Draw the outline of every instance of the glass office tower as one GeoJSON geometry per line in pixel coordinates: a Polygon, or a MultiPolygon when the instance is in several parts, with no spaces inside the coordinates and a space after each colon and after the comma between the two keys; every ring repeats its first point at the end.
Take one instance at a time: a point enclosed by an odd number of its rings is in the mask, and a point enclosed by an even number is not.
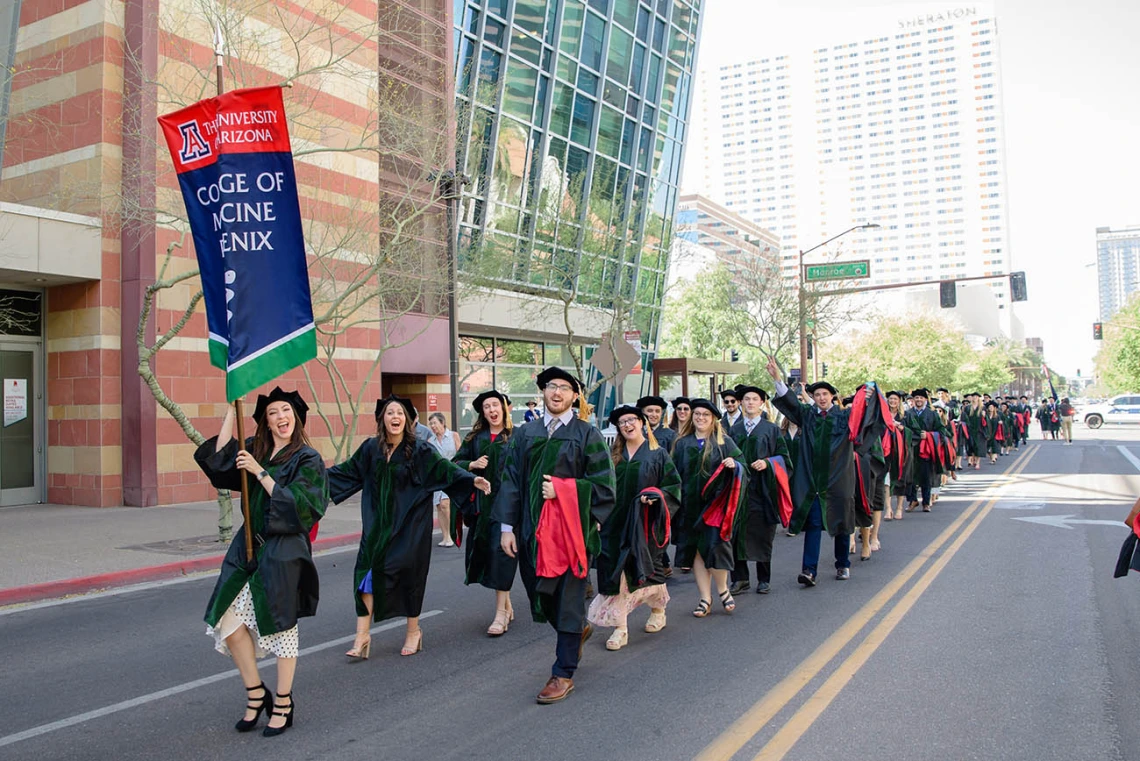
{"type": "MultiPolygon", "coordinates": [[[[700,20],[700,0],[455,0],[455,49],[458,128],[458,166],[474,181],[464,190],[459,219],[459,276],[506,291],[556,297],[572,288],[577,305],[605,312],[628,307],[649,363],[657,343],[668,265],[668,253],[679,183],[700,20]]],[[[625,386],[626,396],[649,387],[647,372],[625,386]]],[[[484,346],[491,335],[464,337],[464,346],[484,346]]],[[[565,332],[554,326],[518,326],[550,334],[565,332]]],[[[478,352],[495,358],[503,352],[478,352]]]]}

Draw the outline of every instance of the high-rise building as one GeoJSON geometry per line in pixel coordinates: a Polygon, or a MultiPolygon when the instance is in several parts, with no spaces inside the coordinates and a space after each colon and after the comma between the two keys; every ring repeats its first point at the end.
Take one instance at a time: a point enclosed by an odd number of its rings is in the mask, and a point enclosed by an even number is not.
{"type": "Polygon", "coordinates": [[[1115,230],[1104,226],[1096,229],[1099,306],[1100,321],[1109,321],[1116,312],[1127,303],[1130,295],[1140,289],[1140,225],[1115,230]]]}
{"type": "MultiPolygon", "coordinates": [[[[979,6],[970,5],[936,13],[900,17],[862,14],[819,34],[818,42],[807,48],[777,52],[701,73],[694,126],[703,132],[702,155],[690,161],[693,188],[781,236],[785,276],[795,278],[798,252],[861,223],[878,223],[881,229],[847,235],[838,246],[816,255],[871,260],[871,285],[1007,273],[1010,261],[1001,81],[996,17],[979,6]]],[[[991,283],[1000,310],[1007,306],[1006,280],[991,283]]]]}
{"type": "Polygon", "coordinates": [[[676,215],[676,231],[670,269],[670,282],[679,279],[690,279],[703,268],[714,263],[723,264],[729,271],[764,272],[769,270],[777,277],[779,271],[780,239],[768,230],[713,201],[697,194],[687,194],[679,197],[676,215]]]}
{"type": "MultiPolygon", "coordinates": [[[[631,319],[621,329],[644,348],[642,366],[649,368],[659,331],[700,22],[699,0],[454,0],[459,166],[473,181],[465,188],[459,211],[459,269],[462,283],[460,392],[464,403],[491,385],[514,395],[534,395],[533,374],[545,363],[572,367],[570,352],[589,352],[613,322],[614,313],[628,310],[631,319]]],[[[648,387],[648,373],[634,373],[623,385],[624,398],[634,398],[648,387]]]]}

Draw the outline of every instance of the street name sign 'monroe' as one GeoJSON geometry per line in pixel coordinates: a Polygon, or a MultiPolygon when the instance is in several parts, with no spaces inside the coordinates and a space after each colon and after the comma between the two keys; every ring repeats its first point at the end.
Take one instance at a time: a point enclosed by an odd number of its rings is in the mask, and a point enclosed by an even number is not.
{"type": "Polygon", "coordinates": [[[805,266],[805,282],[813,282],[844,279],[864,279],[870,277],[870,260],[858,260],[854,261],[805,266]]]}

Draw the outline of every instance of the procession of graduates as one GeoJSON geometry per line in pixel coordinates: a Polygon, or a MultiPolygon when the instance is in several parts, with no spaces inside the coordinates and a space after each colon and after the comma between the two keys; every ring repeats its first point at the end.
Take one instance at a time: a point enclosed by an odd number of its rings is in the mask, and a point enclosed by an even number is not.
{"type": "Polygon", "coordinates": [[[542,400],[520,426],[512,426],[509,397],[492,389],[473,399],[476,421],[450,460],[418,433],[417,412],[409,400],[392,395],[375,404],[376,430],[347,461],[328,469],[304,432],[308,406],[299,394],[278,389],[257,399],[254,436],[238,445],[232,408],[215,437],[201,444],[194,458],[216,488],[239,489],[241,470],[249,480],[249,522],[256,552],[249,562],[240,533],[229,548],[204,617],[218,651],[233,657],[247,692],[247,709],[235,729],[250,732],[267,713],[266,737],[291,728],[297,709],[291,692],[299,649],[297,621],[315,614],[320,593],[311,540],[328,505],[361,494],[362,533],[352,582],[358,621],[349,660],[369,659],[373,621],[405,617],[404,657],[422,652],[425,638],[419,623],[432,553],[434,506],[449,499],[451,524],[439,526],[465,553],[465,582],[495,591],[495,611],[486,635],[503,637],[516,618],[510,594],[517,577],[526,591],[531,619],[555,629],[555,655],[550,677],[536,697],[538,703],[555,703],[569,696],[584,644],[596,626],[612,629],[605,649],[618,650],[630,643],[630,616],[639,606],[649,608],[642,630],[652,636],[666,628],[670,577],[691,572],[698,590],[690,615],[732,614],[742,592],[771,593],[774,544],[778,531],[804,536],[799,585],[816,586],[823,533],[832,539],[836,580],[850,579],[852,553],[867,561],[880,547],[880,526],[916,510],[931,511],[943,486],[965,462],[976,469],[1024,443],[1034,411],[1026,401],[967,393],[961,406],[944,390],[884,391],[867,382],[845,398],[825,380],[794,391],[771,360],[775,394],[750,384],[724,390],[720,400],[678,397],[671,403],[652,395],[614,409],[607,421],[617,430],[612,445],[585,418],[579,380],[558,367],[545,368],[535,379],[542,400]],[[277,684],[272,692],[259,675],[257,658],[276,656],[277,684]],[[589,570],[596,570],[597,594],[590,600],[589,570]]]}

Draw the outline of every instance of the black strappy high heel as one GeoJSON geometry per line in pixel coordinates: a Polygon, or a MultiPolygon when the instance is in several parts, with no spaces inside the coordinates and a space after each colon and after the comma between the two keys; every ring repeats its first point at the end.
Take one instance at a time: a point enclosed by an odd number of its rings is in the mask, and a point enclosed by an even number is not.
{"type": "Polygon", "coordinates": [[[280,735],[293,725],[295,705],[291,697],[291,692],[286,694],[276,694],[276,698],[289,698],[289,702],[287,706],[280,706],[275,703],[269,717],[276,716],[281,716],[286,717],[285,724],[276,728],[268,726],[263,730],[263,736],[270,737],[280,735]]]}
{"type": "Polygon", "coordinates": [[[252,730],[257,726],[260,716],[263,711],[268,711],[270,706],[270,692],[265,684],[261,684],[252,688],[245,687],[247,693],[251,693],[259,689],[263,690],[263,695],[261,696],[259,704],[254,703],[259,699],[251,697],[247,697],[247,709],[257,711],[252,720],[241,719],[235,725],[235,729],[240,732],[248,732],[252,730]]]}
{"type": "Polygon", "coordinates": [[[724,592],[719,593],[719,597],[725,612],[730,614],[734,612],[736,605],[734,599],[727,588],[724,592]]]}

